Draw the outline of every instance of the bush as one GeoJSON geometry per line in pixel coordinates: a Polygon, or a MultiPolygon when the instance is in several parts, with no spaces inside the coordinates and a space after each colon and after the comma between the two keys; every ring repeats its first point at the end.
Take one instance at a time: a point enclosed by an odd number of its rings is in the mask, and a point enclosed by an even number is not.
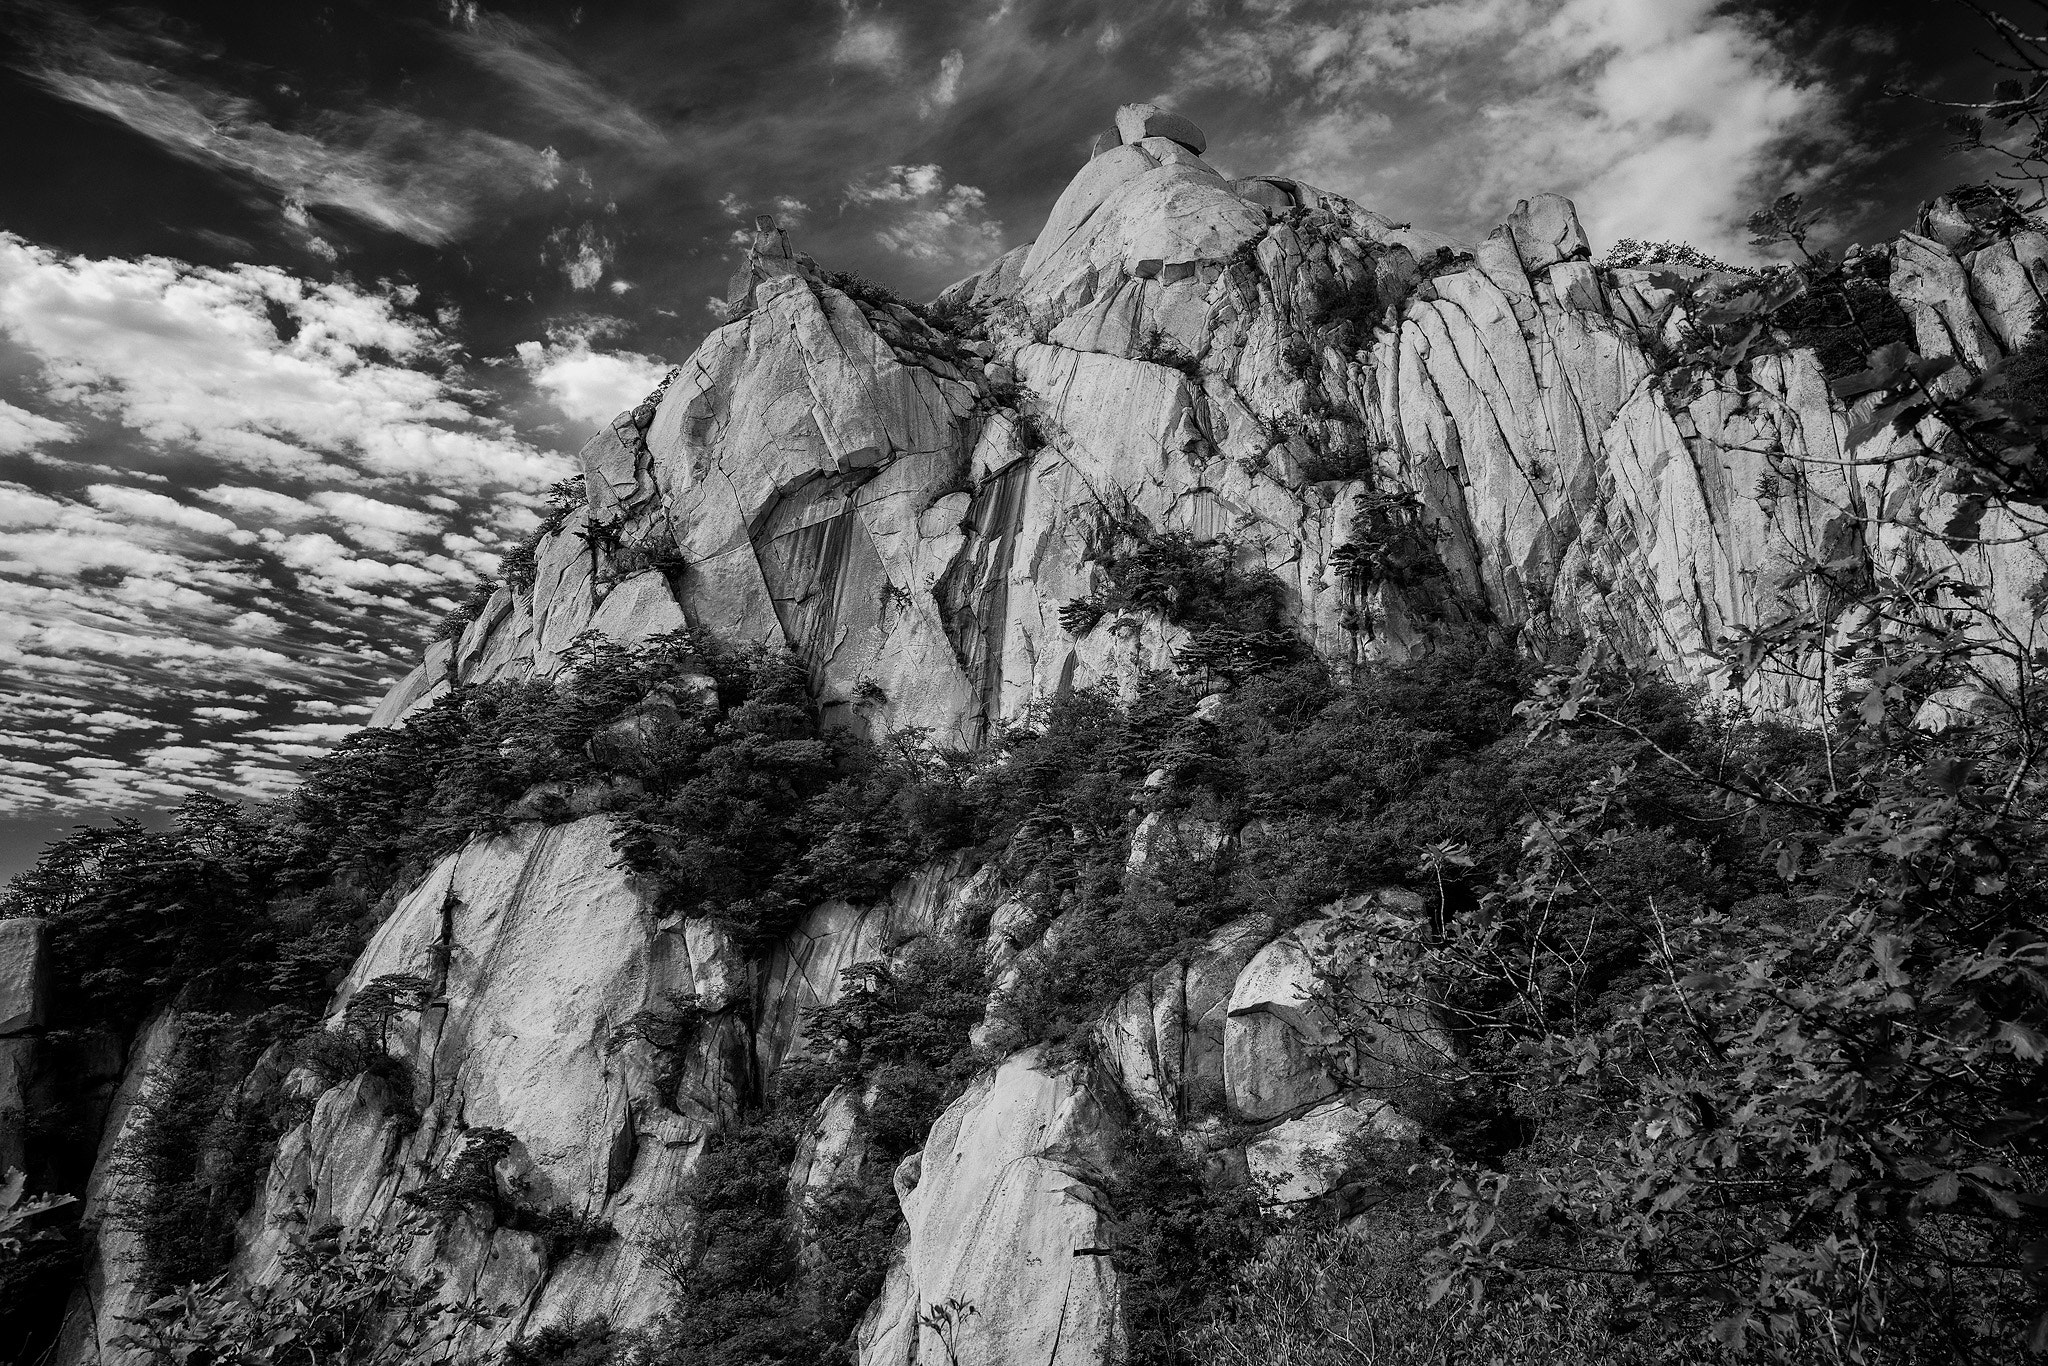
{"type": "Polygon", "coordinates": [[[1109,546],[1097,557],[1108,587],[1091,598],[1068,603],[1060,611],[1063,627],[1082,635],[1110,613],[1142,612],[1190,630],[1192,638],[1179,660],[1184,670],[1236,678],[1291,663],[1305,652],[1287,617],[1288,590],[1269,569],[1240,569],[1236,547],[1227,540],[1203,542],[1183,531],[1158,532],[1132,515],[1110,520],[1103,531],[1109,546]]]}
{"type": "Polygon", "coordinates": [[[231,1284],[226,1275],[180,1289],[145,1306],[115,1343],[151,1366],[283,1366],[287,1363],[330,1362],[358,1366],[413,1366],[419,1362],[447,1359],[458,1330],[490,1321],[474,1302],[442,1299],[438,1281],[409,1272],[396,1241],[378,1241],[328,1228],[294,1235],[281,1255],[282,1273],[276,1285],[244,1289],[231,1284]]]}
{"type": "Polygon", "coordinates": [[[1772,323],[1783,331],[1791,347],[1811,349],[1826,378],[1832,381],[1865,370],[1870,353],[1898,341],[1915,345],[1915,333],[1909,317],[1880,280],[1850,277],[1834,287],[1821,288],[1780,306],[1772,316],[1772,323]]]}
{"type": "Polygon", "coordinates": [[[842,997],[811,1015],[808,1053],[784,1066],[771,1102],[712,1138],[692,1179],[690,1197],[698,1217],[695,1243],[666,1250],[672,1273],[690,1301],[656,1336],[661,1359],[687,1366],[731,1366],[789,1360],[846,1361],[850,1334],[880,1289],[892,1255],[901,1212],[890,1180],[898,1160],[921,1143],[938,1114],[963,1090],[979,1061],[968,1040],[985,1000],[985,968],[977,945],[936,938],[920,939],[891,964],[862,964],[846,971],[842,997]],[[835,1087],[857,1098],[872,1147],[860,1170],[820,1193],[800,1212],[788,1208],[789,1169],[818,1106],[835,1087]]]}
{"type": "Polygon", "coordinates": [[[1200,1162],[1176,1138],[1140,1124],[1128,1132],[1119,1144],[1105,1187],[1113,1209],[1109,1255],[1118,1274],[1120,1304],[1129,1366],[1196,1366],[1216,1359],[1190,1350],[1186,1331],[1212,1295],[1229,1282],[1236,1270],[1256,1255],[1279,1222],[1263,1210],[1255,1188],[1218,1186],[1205,1181],[1200,1162]]]}
{"type": "Polygon", "coordinates": [[[1699,1361],[1661,1323],[1667,1307],[1654,1305],[1642,1292],[1554,1276],[1526,1297],[1469,1315],[1455,1302],[1425,1303],[1426,1287],[1418,1271],[1434,1240],[1413,1221],[1375,1211],[1370,1231],[1300,1230],[1278,1238],[1209,1296],[1187,1334],[1184,1350],[1189,1360],[1258,1363],[1262,1366],[1352,1366],[1364,1359],[1378,1366],[1449,1366],[1470,1361],[1505,1366],[1650,1366],[1672,1361],[1699,1361]]]}
{"type": "Polygon", "coordinates": [[[1155,326],[1147,331],[1133,348],[1132,359],[1177,370],[1200,384],[1201,371],[1198,359],[1174,338],[1155,326]]]}
{"type": "Polygon", "coordinates": [[[134,1131],[117,1156],[124,1195],[111,1213],[115,1221],[136,1235],[139,1247],[135,1279],[145,1295],[160,1295],[175,1286],[208,1279],[227,1266],[234,1252],[237,1223],[268,1167],[275,1141],[285,1128],[285,1111],[251,1072],[258,1057],[282,1032],[276,1018],[239,1019],[222,1015],[187,1013],[180,1018],[177,1044],[155,1074],[150,1094],[136,1106],[134,1131]]]}

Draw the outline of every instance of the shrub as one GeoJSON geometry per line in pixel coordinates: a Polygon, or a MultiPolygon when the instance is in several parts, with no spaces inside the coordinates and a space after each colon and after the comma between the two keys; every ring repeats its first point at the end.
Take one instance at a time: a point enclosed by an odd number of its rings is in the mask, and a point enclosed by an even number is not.
{"type": "Polygon", "coordinates": [[[1122,1136],[1105,1184],[1113,1210],[1108,1255],[1117,1271],[1128,1366],[1193,1366],[1215,1359],[1189,1351],[1187,1329],[1215,1291],[1229,1282],[1235,1270],[1255,1256],[1277,1226],[1251,1186],[1217,1186],[1205,1180],[1199,1161],[1176,1137],[1139,1124],[1122,1136]]]}
{"type": "Polygon", "coordinates": [[[296,1234],[281,1253],[282,1274],[276,1285],[243,1289],[222,1276],[169,1293],[142,1308],[115,1343],[151,1366],[282,1366],[286,1363],[332,1362],[358,1366],[408,1366],[449,1357],[458,1330],[490,1321],[474,1302],[442,1299],[438,1281],[407,1271],[402,1249],[395,1240],[379,1241],[329,1228],[296,1234]]]}
{"type": "Polygon", "coordinates": [[[610,1366],[643,1360],[648,1346],[648,1334],[615,1328],[604,1319],[587,1319],[564,1325],[551,1325],[515,1341],[506,1348],[502,1366],[610,1366]]]}
{"type": "Polygon", "coordinates": [[[1663,265],[1675,265],[1730,274],[1751,275],[1758,273],[1756,268],[1737,266],[1715,258],[1686,243],[1667,241],[1624,238],[1614,244],[1601,264],[1610,269],[1641,268],[1663,265]]]}
{"type": "Polygon", "coordinates": [[[497,1213],[509,1209],[499,1191],[495,1173],[496,1164],[510,1153],[518,1140],[507,1130],[488,1127],[473,1127],[464,1132],[462,1146],[444,1170],[402,1196],[406,1203],[429,1213],[444,1215],[475,1209],[497,1213]]]}
{"type": "Polygon", "coordinates": [[[1332,551],[1331,562],[1343,578],[1362,588],[1384,584],[1396,587],[1413,587],[1444,575],[1446,569],[1436,551],[1432,530],[1423,524],[1424,511],[1418,496],[1408,490],[1389,493],[1368,491],[1353,499],[1360,513],[1350,539],[1332,551]]]}
{"type": "Polygon", "coordinates": [[[1063,626],[1084,633],[1112,612],[1144,612],[1190,630],[1193,639],[1181,658],[1186,670],[1238,677],[1288,663],[1300,657],[1304,648],[1287,620],[1288,590],[1269,569],[1240,569],[1235,546],[1227,540],[1203,542],[1182,531],[1157,532],[1133,516],[1110,519],[1104,531],[1110,547],[1097,557],[1108,586],[1094,597],[1065,604],[1060,613],[1063,626]]]}
{"type": "Polygon", "coordinates": [[[1908,315],[1879,279],[1851,277],[1831,286],[1816,289],[1777,308],[1771,321],[1782,330],[1792,348],[1811,348],[1825,376],[1832,381],[1865,370],[1870,353],[1898,341],[1913,345],[1916,335],[1908,315]]]}
{"type": "Polygon", "coordinates": [[[1137,342],[1132,351],[1132,359],[1177,370],[1200,383],[1201,371],[1198,359],[1172,336],[1155,326],[1150,329],[1137,342]]]}
{"type": "Polygon", "coordinates": [[[135,1129],[116,1155],[124,1194],[111,1216],[138,1237],[137,1283],[150,1295],[180,1284],[207,1279],[227,1265],[234,1250],[236,1225],[268,1165],[271,1148],[286,1126],[277,1097],[249,1074],[259,1055],[282,1034],[281,1021],[271,1016],[244,1021],[233,1016],[192,1012],[180,1016],[176,1046],[154,1074],[152,1088],[135,1110],[135,1129]]]}
{"type": "Polygon", "coordinates": [[[871,308],[886,312],[892,307],[908,309],[913,312],[920,312],[920,308],[901,297],[887,287],[857,274],[849,272],[822,271],[819,276],[826,285],[871,308]]]}
{"type": "Polygon", "coordinates": [[[1280,1236],[1208,1296],[1186,1334],[1184,1352],[1191,1361],[1259,1362],[1261,1366],[1351,1366],[1363,1360],[1382,1366],[1447,1366],[1464,1361],[1502,1366],[1651,1366],[1675,1360],[1697,1361],[1663,1324],[1668,1310],[1638,1290],[1555,1276],[1523,1298],[1468,1315],[1452,1302],[1425,1303],[1426,1287],[1418,1270],[1433,1246],[1432,1232],[1399,1215],[1375,1209],[1368,1231],[1299,1230],[1280,1236]]]}

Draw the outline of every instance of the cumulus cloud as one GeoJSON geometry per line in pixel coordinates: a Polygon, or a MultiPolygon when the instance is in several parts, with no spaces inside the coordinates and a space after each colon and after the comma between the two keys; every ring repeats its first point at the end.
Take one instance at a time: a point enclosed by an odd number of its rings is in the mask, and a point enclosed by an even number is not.
{"type": "Polygon", "coordinates": [[[608,424],[619,414],[642,402],[668,372],[669,366],[659,358],[628,351],[599,351],[592,346],[592,333],[586,330],[558,331],[545,342],[529,341],[518,344],[516,354],[536,389],[547,398],[553,407],[584,430],[608,424]]]}
{"type": "Polygon", "coordinates": [[[33,451],[43,446],[70,440],[75,434],[72,428],[4,401],[0,401],[0,455],[15,455],[33,451]]]}
{"type": "Polygon", "coordinates": [[[615,256],[616,248],[593,223],[587,222],[573,229],[565,227],[551,233],[542,254],[542,261],[557,266],[573,289],[580,291],[592,290],[602,280],[604,272],[615,256]]]}
{"type": "Polygon", "coordinates": [[[891,74],[899,70],[903,63],[903,38],[896,26],[872,14],[862,14],[851,0],[843,0],[843,22],[831,54],[836,63],[891,74]]]}
{"type": "Polygon", "coordinates": [[[877,242],[892,252],[920,261],[981,262],[1001,251],[1002,225],[988,216],[985,193],[972,185],[947,184],[941,168],[934,164],[889,167],[883,174],[848,184],[842,196],[846,205],[867,210],[881,220],[873,235],[877,242]]]}
{"type": "Polygon", "coordinates": [[[138,488],[96,484],[88,488],[87,495],[96,507],[134,519],[179,527],[204,535],[231,537],[242,534],[233,520],[179,502],[161,493],[138,488]]]}
{"type": "Polygon", "coordinates": [[[1236,23],[1214,26],[1181,58],[1169,100],[1223,91],[1275,98],[1273,127],[1248,142],[1271,153],[1274,166],[1391,212],[1474,232],[1531,192],[1554,189],[1576,199],[1593,237],[1688,238],[1716,253],[1744,252],[1738,223],[1752,201],[1782,188],[1796,159],[1824,164],[1854,147],[1830,88],[1807,75],[1738,10],[1711,0],[1453,0],[1354,7],[1317,0],[1247,0],[1236,23]]]}
{"type": "Polygon", "coordinates": [[[927,118],[949,107],[957,101],[965,64],[963,53],[958,48],[947,52],[941,60],[938,73],[929,92],[920,102],[920,115],[927,118]]]}
{"type": "Polygon", "coordinates": [[[541,486],[559,476],[560,462],[518,442],[502,424],[480,418],[439,372],[447,344],[432,328],[403,314],[394,299],[342,283],[316,284],[274,267],[197,268],[163,258],[128,260],[64,256],[0,231],[0,331],[40,363],[48,397],[117,421],[160,444],[174,444],[256,471],[345,478],[351,465],[374,477],[431,480],[444,487],[541,486]],[[292,336],[280,336],[272,312],[289,320],[292,336]]]}
{"type": "Polygon", "coordinates": [[[0,233],[0,346],[38,411],[10,405],[0,429],[41,443],[89,430],[96,462],[69,462],[15,450],[52,488],[0,482],[0,653],[18,690],[0,697],[0,761],[45,764],[51,772],[0,769],[0,814],[47,811],[87,814],[154,804],[212,786],[247,796],[273,790],[289,773],[282,764],[320,753],[327,732],[241,740],[201,764],[177,740],[176,726],[247,723],[268,734],[295,698],[327,701],[337,724],[404,669],[428,623],[496,564],[489,547],[532,518],[523,501],[570,469],[567,459],[528,446],[459,382],[456,351],[437,327],[408,311],[418,296],[407,288],[312,282],[270,267],[203,270],[168,259],[112,260],[63,255],[0,233]],[[149,735],[162,742],[152,757],[137,746],[149,735]],[[156,463],[178,474],[174,482],[141,466],[156,463]]]}

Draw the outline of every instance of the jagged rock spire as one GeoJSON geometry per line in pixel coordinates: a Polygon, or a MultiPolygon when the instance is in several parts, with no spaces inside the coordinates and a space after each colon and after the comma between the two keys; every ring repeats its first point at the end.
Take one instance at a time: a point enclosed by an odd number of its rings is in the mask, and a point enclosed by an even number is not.
{"type": "Polygon", "coordinates": [[[755,304],[755,289],[766,280],[791,275],[816,278],[816,264],[809,255],[793,251],[786,234],[772,214],[759,214],[754,221],[754,233],[746,256],[741,266],[729,280],[725,301],[729,315],[744,313],[755,304]]]}

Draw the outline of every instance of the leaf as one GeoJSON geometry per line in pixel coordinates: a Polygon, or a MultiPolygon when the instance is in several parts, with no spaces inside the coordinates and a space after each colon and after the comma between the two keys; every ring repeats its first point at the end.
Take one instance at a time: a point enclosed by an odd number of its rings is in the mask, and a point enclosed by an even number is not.
{"type": "MultiPolygon", "coordinates": [[[[1979,495],[1962,499],[1942,529],[1941,536],[1952,548],[1960,549],[1980,539],[1982,519],[1988,507],[1988,500],[1979,495]]],[[[1966,597],[1979,590],[1967,584],[1955,589],[1957,595],[1966,597]]]]}
{"type": "Polygon", "coordinates": [[[2048,1037],[2030,1026],[2016,1021],[2006,1021],[1999,1026],[1997,1038],[2012,1048],[2013,1052],[2024,1060],[2038,1062],[2048,1053],[2048,1037]]]}
{"type": "Polygon", "coordinates": [[[1940,756],[1928,762],[1923,769],[1923,775],[1929,783],[1950,796],[1958,795],[1970,778],[1972,763],[1969,759],[1953,756],[1940,756]]]}

